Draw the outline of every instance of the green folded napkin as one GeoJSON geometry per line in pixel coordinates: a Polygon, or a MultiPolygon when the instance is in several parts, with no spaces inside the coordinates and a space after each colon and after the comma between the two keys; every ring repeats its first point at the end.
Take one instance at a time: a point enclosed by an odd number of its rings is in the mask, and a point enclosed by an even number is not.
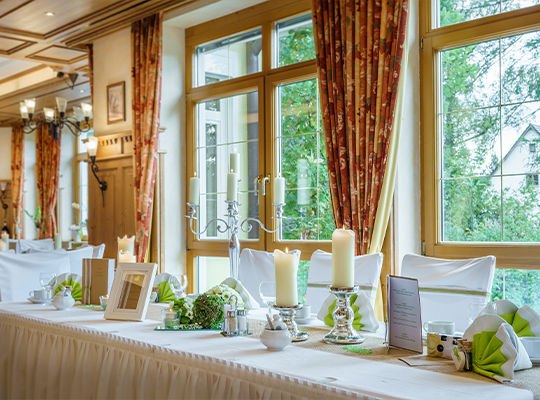
{"type": "Polygon", "coordinates": [[[157,284],[158,289],[159,287],[158,294],[158,299],[159,303],[169,303],[175,300],[175,295],[171,288],[169,283],[168,281],[164,281],[157,284]]]}
{"type": "Polygon", "coordinates": [[[540,314],[528,305],[519,308],[512,302],[506,299],[496,301],[487,305],[479,315],[486,315],[493,314],[498,315],[511,325],[518,337],[540,337],[540,314]]]}
{"type": "MultiPolygon", "coordinates": [[[[373,308],[368,298],[364,292],[352,295],[350,299],[351,307],[354,313],[353,326],[357,331],[364,330],[362,331],[375,332],[378,330],[379,326],[375,316],[373,308]]],[[[323,304],[317,316],[317,318],[325,323],[325,325],[333,327],[334,323],[332,314],[337,301],[334,295],[330,295],[323,304]]]]}
{"type": "Polygon", "coordinates": [[[532,364],[526,351],[513,328],[504,319],[497,315],[488,315],[478,316],[464,333],[463,338],[468,341],[472,341],[472,366],[474,372],[501,382],[507,382],[512,380],[514,376],[514,371],[531,368],[532,364]]]}
{"type": "Polygon", "coordinates": [[[82,299],[82,287],[80,283],[75,281],[70,277],[69,279],[65,281],[60,283],[55,290],[54,295],[55,295],[60,292],[61,292],[62,288],[66,286],[71,286],[71,294],[74,300],[77,301],[81,301],[82,299]]]}

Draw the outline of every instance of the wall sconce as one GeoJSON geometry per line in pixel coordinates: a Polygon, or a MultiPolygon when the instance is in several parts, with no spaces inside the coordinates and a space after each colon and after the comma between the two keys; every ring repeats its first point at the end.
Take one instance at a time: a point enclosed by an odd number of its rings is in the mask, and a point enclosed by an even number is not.
{"type": "Polygon", "coordinates": [[[0,182],[0,191],[1,189],[0,202],[2,203],[2,207],[4,210],[4,220],[7,216],[7,212],[8,206],[9,205],[4,202],[5,193],[7,186],[8,181],[4,181],[0,182]]]}
{"type": "Polygon", "coordinates": [[[99,170],[97,165],[95,164],[95,160],[97,151],[98,143],[98,138],[93,136],[88,137],[86,144],[88,154],[92,164],[92,171],[98,183],[102,194],[103,206],[104,208],[104,192],[107,188],[107,184],[105,181],[101,181],[96,174],[99,170]]]}

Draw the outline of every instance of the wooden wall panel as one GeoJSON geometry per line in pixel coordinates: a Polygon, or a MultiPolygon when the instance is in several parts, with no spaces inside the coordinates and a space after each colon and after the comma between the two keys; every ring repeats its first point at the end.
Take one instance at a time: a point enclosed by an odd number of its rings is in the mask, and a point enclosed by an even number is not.
{"type": "Polygon", "coordinates": [[[135,218],[133,196],[133,170],[131,157],[124,157],[111,160],[95,161],[99,168],[98,177],[107,182],[107,188],[104,192],[105,206],[103,206],[101,194],[97,181],[94,177],[89,166],[89,243],[94,244],[106,243],[104,258],[116,258],[117,244],[117,238],[126,235],[131,236],[135,234],[135,218]]]}

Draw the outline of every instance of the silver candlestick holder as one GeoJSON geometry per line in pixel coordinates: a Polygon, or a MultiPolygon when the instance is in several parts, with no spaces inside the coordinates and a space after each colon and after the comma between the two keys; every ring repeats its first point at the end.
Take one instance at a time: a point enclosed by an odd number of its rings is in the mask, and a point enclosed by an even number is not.
{"type": "Polygon", "coordinates": [[[277,219],[277,228],[274,230],[268,230],[260,220],[256,218],[247,218],[240,222],[239,208],[242,204],[237,201],[233,201],[225,200],[227,207],[227,213],[224,217],[228,217],[228,222],[220,218],[215,218],[208,222],[204,230],[197,232],[193,230],[193,221],[198,219],[196,216],[198,205],[187,202],[189,208],[188,215],[184,217],[190,220],[189,224],[191,232],[197,236],[197,239],[208,230],[211,224],[215,222],[217,229],[220,233],[231,232],[229,244],[230,276],[237,280],[238,276],[240,253],[239,229],[248,234],[253,228],[249,221],[257,222],[264,231],[271,233],[278,232],[278,240],[281,240],[282,224],[285,203],[272,204],[276,209],[276,216],[271,219],[277,219]],[[247,223],[247,227],[243,227],[247,223]]]}
{"type": "Polygon", "coordinates": [[[273,303],[271,307],[278,311],[283,321],[287,326],[289,331],[292,335],[293,339],[291,340],[294,342],[300,342],[308,340],[309,336],[307,332],[303,332],[299,330],[295,319],[296,310],[299,310],[303,308],[303,303],[298,303],[297,305],[287,306],[279,306],[273,303]]]}
{"type": "Polygon", "coordinates": [[[329,284],[328,288],[331,293],[335,295],[337,300],[332,315],[334,323],[334,327],[328,334],[324,336],[323,341],[330,344],[360,344],[364,342],[364,337],[357,332],[353,327],[354,313],[350,303],[351,296],[357,292],[359,288],[358,286],[352,287],[333,287],[329,284]]]}

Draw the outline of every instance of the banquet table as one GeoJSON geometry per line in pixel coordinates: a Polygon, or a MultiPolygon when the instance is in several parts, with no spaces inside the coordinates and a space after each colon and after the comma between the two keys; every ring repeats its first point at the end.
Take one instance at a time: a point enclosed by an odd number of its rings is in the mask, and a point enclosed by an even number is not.
{"type": "Polygon", "coordinates": [[[533,399],[531,392],[502,385],[340,355],[290,345],[282,352],[270,352],[256,339],[243,337],[225,338],[215,331],[153,331],[159,323],[153,320],[138,322],[104,320],[102,311],[77,307],[63,311],[28,303],[0,303],[0,399],[36,398],[45,399],[68,398],[100,399],[115,398],[138,399],[341,399],[349,398],[371,399],[533,399]]]}

